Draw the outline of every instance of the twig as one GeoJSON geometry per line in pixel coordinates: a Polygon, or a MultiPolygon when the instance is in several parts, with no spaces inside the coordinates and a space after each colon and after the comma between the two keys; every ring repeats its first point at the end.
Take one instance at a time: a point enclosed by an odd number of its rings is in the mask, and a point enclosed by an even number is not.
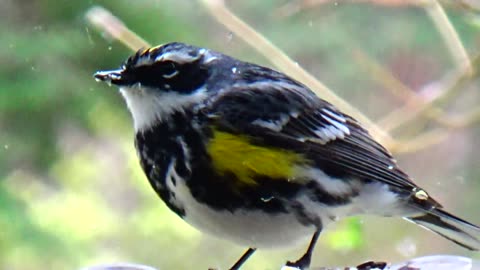
{"type": "Polygon", "coordinates": [[[132,50],[136,51],[142,48],[146,48],[150,47],[150,44],[125,26],[125,24],[116,17],[110,12],[104,8],[99,6],[96,6],[91,8],[87,11],[85,16],[88,22],[94,26],[100,31],[109,35],[114,39],[118,40],[132,50]]]}
{"type": "MultiPolygon", "coordinates": [[[[444,105],[439,102],[446,101],[456,93],[470,76],[463,74],[455,80],[454,84],[450,86],[448,90],[436,91],[437,94],[428,100],[417,94],[406,86],[391,74],[363,52],[359,50],[353,50],[354,59],[361,65],[365,66],[371,73],[372,77],[382,84],[395,95],[404,100],[406,104],[401,110],[397,110],[390,114],[385,118],[376,123],[388,132],[404,123],[408,120],[418,119],[419,114],[423,115],[434,120],[438,123],[446,127],[453,128],[462,128],[480,121],[479,117],[480,109],[473,110],[467,113],[459,115],[450,115],[444,112],[438,105],[444,105]]],[[[472,63],[477,64],[478,55],[472,63]]],[[[475,64],[474,71],[477,71],[475,64]]]]}
{"type": "MultiPolygon", "coordinates": [[[[476,71],[470,60],[466,51],[458,35],[441,5],[435,0],[430,0],[429,5],[423,5],[438,30],[442,36],[457,66],[457,71],[453,79],[448,75],[441,85],[445,85],[441,91],[437,91],[436,95],[430,98],[428,102],[425,99],[415,98],[416,94],[412,92],[408,94],[405,88],[400,88],[397,83],[397,88],[401,90],[403,95],[408,96],[409,99],[406,105],[402,108],[393,112],[380,121],[382,127],[387,130],[395,129],[408,121],[413,120],[421,114],[429,117],[435,120],[444,126],[453,127],[459,127],[459,121],[452,120],[444,114],[442,110],[434,105],[440,105],[440,101],[445,101],[452,97],[461,88],[457,86],[464,82],[466,78],[471,78],[476,71]]],[[[477,64],[478,59],[473,61],[477,64]]],[[[391,79],[390,83],[395,83],[391,79]]],[[[464,121],[469,123],[473,121],[464,121]]]]}
{"type": "Polygon", "coordinates": [[[480,6],[477,1],[476,5],[475,6],[474,2],[465,0],[446,0],[441,2],[447,2],[445,3],[450,4],[467,11],[475,12],[479,12],[480,10],[480,6]]]}
{"type": "MultiPolygon", "coordinates": [[[[275,10],[274,13],[278,16],[286,17],[291,16],[304,11],[311,10],[311,9],[322,5],[334,3],[339,4],[351,3],[352,4],[364,4],[377,5],[387,7],[396,8],[401,7],[412,6],[421,7],[429,4],[430,0],[340,0],[342,1],[334,0],[291,0],[286,3],[275,10]]],[[[450,6],[448,8],[453,8],[460,9],[465,11],[476,12],[480,11],[480,7],[473,4],[465,0],[440,0],[441,4],[450,6]]]]}
{"type": "MultiPolygon", "coordinates": [[[[463,121],[460,117],[452,118],[446,115],[443,110],[433,104],[434,100],[439,99],[435,104],[440,104],[440,100],[444,101],[453,96],[460,88],[455,86],[460,82],[463,82],[465,78],[470,78],[475,71],[464,47],[458,35],[443,8],[437,0],[397,1],[373,0],[363,0],[361,1],[350,1],[348,2],[378,4],[391,6],[412,5],[423,7],[427,12],[443,38],[457,66],[458,71],[457,80],[444,80],[444,83],[449,85],[441,91],[437,91],[436,95],[427,100],[421,97],[409,89],[389,73],[375,65],[361,54],[357,51],[356,55],[363,63],[368,65],[369,69],[373,72],[381,75],[372,77],[377,79],[382,83],[391,87],[386,89],[394,90],[394,94],[402,98],[407,101],[403,108],[396,110],[380,121],[380,126],[386,131],[392,130],[409,121],[413,120],[421,114],[429,117],[441,124],[450,127],[458,127],[475,122],[476,117],[471,117],[476,114],[473,112],[467,115],[463,121]],[[453,83],[453,87],[448,87],[453,83]]],[[[332,2],[332,0],[304,0],[302,1],[291,1],[278,10],[282,10],[287,6],[296,12],[306,8],[310,8],[314,6],[332,2]]],[[[458,1],[454,3],[460,5],[464,5],[465,1],[458,1]]]]}
{"type": "Polygon", "coordinates": [[[466,51],[460,39],[458,34],[452,24],[443,8],[437,0],[431,0],[431,4],[428,5],[424,5],[424,7],[440,33],[452,56],[456,64],[458,69],[463,71],[464,73],[471,74],[472,72],[472,66],[470,60],[466,51]]]}
{"type": "Polygon", "coordinates": [[[446,125],[447,123],[449,127],[456,128],[464,128],[480,122],[480,108],[476,108],[469,112],[461,114],[462,115],[450,116],[446,121],[446,125]]]}
{"type": "Polygon", "coordinates": [[[394,95],[398,97],[407,103],[420,104],[424,104],[425,102],[422,98],[416,95],[414,91],[404,84],[378,63],[359,49],[352,49],[353,58],[359,65],[364,67],[370,74],[372,79],[385,86],[385,88],[391,92],[394,95]]]}
{"type": "Polygon", "coordinates": [[[331,0],[298,0],[296,1],[290,1],[284,5],[275,10],[275,14],[279,16],[291,16],[303,11],[308,10],[315,7],[330,3],[341,4],[349,3],[350,4],[370,4],[390,7],[413,6],[421,6],[425,5],[427,0],[343,0],[339,1],[331,0]]]}
{"type": "MultiPolygon", "coordinates": [[[[473,77],[477,76],[479,72],[480,60],[480,54],[477,54],[472,60],[472,73],[467,73],[462,70],[458,70],[452,74],[447,75],[439,82],[434,84],[439,89],[433,90],[434,93],[429,95],[430,101],[420,106],[412,106],[408,103],[404,106],[394,111],[378,121],[379,125],[388,130],[392,130],[406,123],[415,119],[421,115],[426,115],[435,119],[441,124],[447,127],[465,127],[458,124],[462,116],[457,116],[456,119],[450,119],[450,117],[439,117],[438,112],[439,111],[431,110],[434,106],[438,107],[443,105],[459,92],[468,81],[473,77]]],[[[467,126],[475,121],[463,121],[467,126]]],[[[431,91],[426,88],[421,92],[431,91]]]]}
{"type": "MultiPolygon", "coordinates": [[[[444,119],[445,113],[440,108],[433,106],[427,106],[429,101],[415,93],[415,92],[400,81],[394,76],[360,50],[353,50],[354,59],[361,65],[365,66],[372,76],[370,77],[384,85],[386,89],[391,91],[396,96],[404,100],[409,111],[418,111],[420,107],[425,107],[428,114],[436,120],[440,119],[444,119]]],[[[385,130],[389,131],[398,125],[399,121],[398,121],[402,115],[392,115],[387,121],[376,122],[385,130]]]]}
{"type": "Polygon", "coordinates": [[[398,145],[395,149],[395,153],[410,153],[418,151],[440,143],[444,141],[444,140],[448,138],[449,134],[448,130],[442,129],[435,129],[430,131],[425,132],[415,137],[404,140],[402,144],[398,145]]]}

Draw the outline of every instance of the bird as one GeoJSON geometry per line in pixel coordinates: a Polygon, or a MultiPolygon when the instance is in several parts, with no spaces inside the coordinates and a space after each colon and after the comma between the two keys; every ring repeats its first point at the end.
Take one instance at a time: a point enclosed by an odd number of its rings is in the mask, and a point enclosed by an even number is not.
{"type": "Polygon", "coordinates": [[[179,42],[172,42],[153,47],[139,50],[125,61],[118,69],[96,72],[93,78],[118,87],[132,116],[135,135],[135,147],[142,168],[151,186],[168,207],[189,224],[201,231],[246,247],[245,253],[231,266],[230,270],[238,270],[257,249],[290,246],[310,241],[305,252],[299,259],[286,262],[287,266],[309,270],[314,248],[323,228],[341,218],[359,215],[374,215],[388,217],[400,217],[426,228],[467,249],[478,251],[480,247],[480,227],[448,213],[426,190],[418,186],[397,164],[390,152],[375,140],[359,122],[318,96],[305,85],[285,74],[266,67],[240,60],[216,51],[179,42]]]}

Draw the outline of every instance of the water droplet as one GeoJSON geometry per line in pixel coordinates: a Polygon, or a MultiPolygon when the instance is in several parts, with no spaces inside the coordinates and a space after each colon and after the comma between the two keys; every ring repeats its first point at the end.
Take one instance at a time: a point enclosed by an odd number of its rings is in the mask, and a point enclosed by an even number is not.
{"type": "Polygon", "coordinates": [[[4,147],[5,150],[8,150],[9,149],[9,145],[7,144],[5,144],[4,147]]]}
{"type": "Polygon", "coordinates": [[[90,44],[93,45],[94,43],[94,42],[91,35],[88,27],[85,27],[85,29],[87,36],[88,39],[90,44]]]}
{"type": "Polygon", "coordinates": [[[234,36],[233,32],[228,32],[227,37],[227,41],[230,42],[232,41],[234,36]]]}
{"type": "Polygon", "coordinates": [[[112,50],[112,46],[108,46],[108,50],[111,51],[112,50]]]}
{"type": "Polygon", "coordinates": [[[388,168],[389,170],[393,170],[394,168],[394,166],[393,165],[389,165],[388,168]]]}
{"type": "Polygon", "coordinates": [[[235,73],[233,74],[237,73],[237,68],[235,67],[234,67],[231,69],[232,73],[235,73]]]}
{"type": "Polygon", "coordinates": [[[415,255],[417,251],[417,246],[413,238],[405,238],[397,244],[396,245],[396,249],[399,253],[405,257],[409,258],[415,256],[415,255]]]}
{"type": "Polygon", "coordinates": [[[461,176],[457,176],[456,178],[455,176],[455,180],[461,184],[465,184],[466,180],[465,182],[465,177],[461,176]]]}

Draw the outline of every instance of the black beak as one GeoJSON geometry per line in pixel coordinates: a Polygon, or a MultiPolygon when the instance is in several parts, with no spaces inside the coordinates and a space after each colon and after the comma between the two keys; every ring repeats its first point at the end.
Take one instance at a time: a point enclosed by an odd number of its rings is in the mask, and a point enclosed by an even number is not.
{"type": "Polygon", "coordinates": [[[119,70],[99,71],[94,74],[95,81],[96,80],[105,82],[109,84],[119,85],[124,85],[128,84],[128,81],[125,75],[126,74],[123,74],[124,70],[122,69],[117,69],[119,70]]]}

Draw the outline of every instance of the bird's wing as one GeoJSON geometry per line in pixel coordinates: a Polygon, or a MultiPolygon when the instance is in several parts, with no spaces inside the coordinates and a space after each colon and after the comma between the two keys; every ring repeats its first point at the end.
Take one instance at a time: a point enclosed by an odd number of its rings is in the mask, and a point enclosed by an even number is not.
{"type": "Polygon", "coordinates": [[[248,84],[248,88],[238,86],[221,92],[209,105],[208,116],[215,125],[231,133],[247,135],[253,142],[289,150],[304,154],[326,173],[341,178],[359,178],[368,181],[379,181],[402,190],[409,194],[416,189],[416,185],[396,165],[394,160],[388,151],[373,139],[365,129],[354,119],[342,113],[332,105],[320,99],[314,94],[303,86],[281,83],[272,86],[259,83],[248,84]]]}

